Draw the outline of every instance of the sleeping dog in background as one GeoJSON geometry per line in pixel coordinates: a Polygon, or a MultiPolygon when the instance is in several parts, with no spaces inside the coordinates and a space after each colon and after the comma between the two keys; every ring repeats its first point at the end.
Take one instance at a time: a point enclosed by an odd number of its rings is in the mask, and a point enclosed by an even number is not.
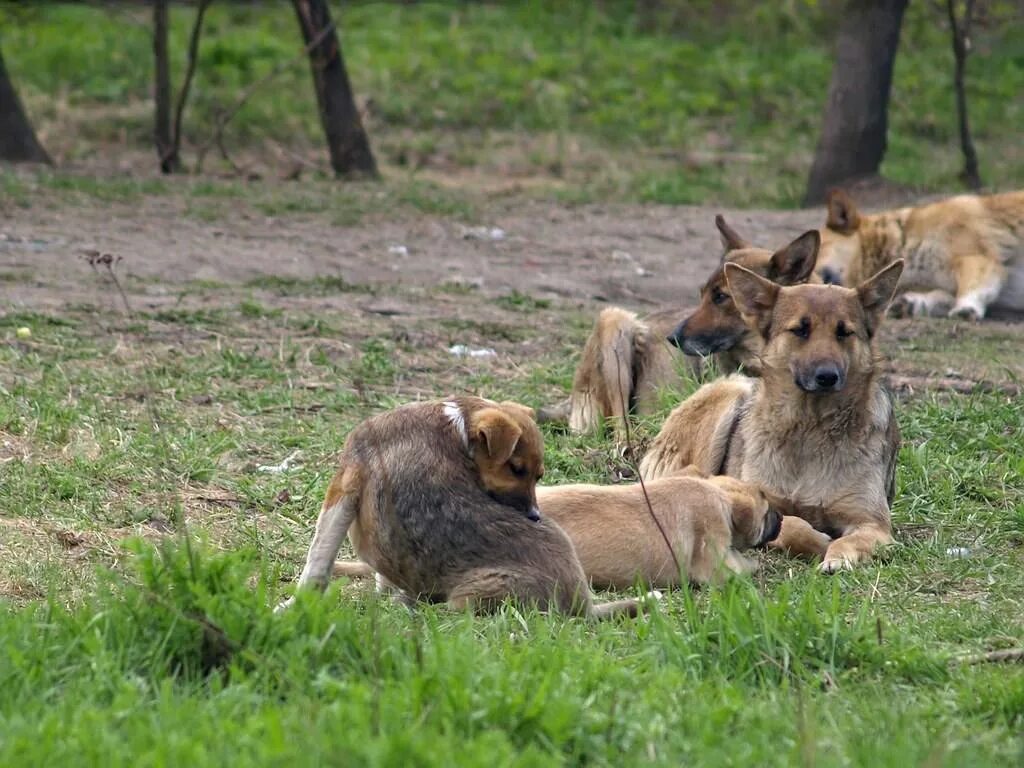
{"type": "Polygon", "coordinates": [[[832,190],[827,197],[828,219],[821,232],[822,244],[817,270],[826,282],[853,286],[900,258],[906,263],[900,287],[904,292],[892,305],[893,315],[948,315],[974,320],[983,319],[989,307],[1024,312],[1024,191],[985,196],[962,195],[929,204],[868,215],[860,213],[852,199],[843,190],[832,190]]]}
{"type": "Polygon", "coordinates": [[[803,551],[826,543],[822,569],[829,572],[854,565],[870,556],[875,547],[892,542],[890,516],[899,433],[891,398],[880,382],[874,337],[899,280],[903,263],[897,261],[852,290],[833,285],[780,286],[739,265],[727,264],[725,270],[732,297],[751,329],[764,339],[761,379],[735,375],[705,385],[671,413],[640,465],[642,477],[652,481],[692,464],[707,473],[724,474],[755,484],[800,506],[803,524],[784,525],[776,546],[803,551]]]}
{"type": "MultiPolygon", "coordinates": [[[[764,342],[746,326],[730,295],[724,273],[725,264],[739,264],[784,286],[806,282],[813,274],[820,240],[816,230],[806,233],[776,252],[751,246],[719,216],[715,219],[725,250],[720,265],[701,288],[699,308],[687,314],[683,309],[666,309],[642,318],[621,308],[603,309],[586,343],[575,376],[567,407],[570,430],[579,434],[592,431],[611,418],[619,435],[624,431],[624,416],[631,412],[643,414],[655,411],[658,391],[678,382],[679,349],[696,361],[713,356],[720,370],[727,372],[742,369],[755,375],[759,369],[759,354],[764,342]]],[[[546,414],[554,421],[560,414],[556,408],[546,414]]]]}
{"type": "MultiPolygon", "coordinates": [[[[597,618],[637,613],[639,604],[635,599],[596,604],[568,536],[554,523],[539,516],[534,486],[543,473],[543,442],[529,408],[513,403],[498,403],[474,397],[456,397],[448,400],[407,405],[365,420],[349,434],[342,452],[339,468],[328,488],[297,588],[325,589],[343,540],[347,534],[358,557],[407,599],[445,602],[455,609],[493,610],[509,597],[545,610],[597,618]]],[[[294,598],[277,607],[284,609],[294,598]]]]}

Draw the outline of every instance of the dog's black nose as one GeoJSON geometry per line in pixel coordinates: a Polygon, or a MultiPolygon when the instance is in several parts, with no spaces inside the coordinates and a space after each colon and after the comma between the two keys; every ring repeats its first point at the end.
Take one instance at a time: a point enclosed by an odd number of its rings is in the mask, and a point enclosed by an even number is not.
{"type": "Polygon", "coordinates": [[[837,368],[833,366],[823,366],[816,369],[815,374],[815,382],[819,389],[826,390],[835,388],[840,379],[840,374],[837,368]]]}
{"type": "Polygon", "coordinates": [[[829,267],[824,267],[821,271],[821,278],[825,284],[837,285],[841,285],[842,283],[840,275],[838,271],[829,267]]]}
{"type": "Polygon", "coordinates": [[[684,321],[674,329],[671,334],[666,337],[668,342],[679,349],[683,349],[683,345],[685,340],[686,321],[684,321]]]}
{"type": "Polygon", "coordinates": [[[528,519],[534,522],[540,521],[541,517],[539,507],[535,506],[531,506],[527,513],[528,519]]]}
{"type": "Polygon", "coordinates": [[[782,514],[773,508],[768,511],[765,527],[759,545],[764,545],[778,538],[781,531],[782,523],[782,514]]]}

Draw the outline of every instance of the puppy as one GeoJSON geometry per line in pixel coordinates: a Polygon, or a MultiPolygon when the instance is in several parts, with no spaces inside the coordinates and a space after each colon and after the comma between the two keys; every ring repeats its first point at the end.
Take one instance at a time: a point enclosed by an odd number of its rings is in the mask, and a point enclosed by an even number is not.
{"type": "Polygon", "coordinates": [[[739,550],[768,543],[779,535],[782,517],[758,488],[729,477],[704,478],[691,471],[654,480],[643,487],[638,484],[616,486],[570,485],[537,488],[537,498],[544,518],[555,521],[572,541],[586,576],[596,588],[629,589],[639,580],[653,587],[672,587],[685,578],[695,585],[718,581],[731,573],[744,574],[756,571],[757,563],[743,556],[739,550]]]}
{"type": "Polygon", "coordinates": [[[329,485],[298,587],[323,589],[329,581],[339,547],[347,533],[358,557],[410,600],[445,602],[455,609],[493,610],[509,597],[545,610],[597,618],[638,613],[635,599],[595,605],[582,569],[568,536],[552,521],[539,517],[534,486],[543,473],[543,440],[528,408],[514,403],[498,403],[474,397],[457,397],[446,400],[408,405],[368,419],[351,431],[342,452],[339,469],[329,485]]]}
{"type": "MultiPolygon", "coordinates": [[[[849,567],[869,557],[875,547],[892,542],[890,516],[899,434],[891,398],[880,382],[874,337],[899,280],[903,265],[899,260],[852,290],[832,285],[779,286],[738,265],[726,265],[726,275],[733,297],[749,325],[765,340],[760,380],[736,375],[705,385],[672,412],[641,463],[641,476],[651,480],[695,463],[702,471],[732,475],[799,504],[809,526],[791,525],[800,547],[816,533],[827,546],[821,568],[828,572],[849,567]]],[[[787,517],[777,546],[787,549],[787,517]]]]}

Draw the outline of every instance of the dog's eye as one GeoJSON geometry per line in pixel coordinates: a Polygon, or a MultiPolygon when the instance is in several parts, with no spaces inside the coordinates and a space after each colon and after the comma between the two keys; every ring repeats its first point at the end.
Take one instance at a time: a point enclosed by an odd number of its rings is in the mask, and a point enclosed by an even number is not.
{"type": "Polygon", "coordinates": [[[526,467],[522,465],[516,465],[510,463],[509,465],[510,469],[515,476],[519,478],[525,478],[528,473],[526,467]]]}
{"type": "Polygon", "coordinates": [[[790,329],[790,332],[799,338],[806,339],[810,336],[810,324],[807,320],[803,320],[799,326],[790,329]]]}
{"type": "Polygon", "coordinates": [[[714,305],[719,305],[723,303],[729,299],[729,295],[717,288],[712,290],[712,294],[711,298],[714,305]]]}
{"type": "Polygon", "coordinates": [[[836,335],[837,339],[841,340],[846,338],[854,334],[854,332],[846,327],[842,322],[837,327],[836,331],[836,335]]]}

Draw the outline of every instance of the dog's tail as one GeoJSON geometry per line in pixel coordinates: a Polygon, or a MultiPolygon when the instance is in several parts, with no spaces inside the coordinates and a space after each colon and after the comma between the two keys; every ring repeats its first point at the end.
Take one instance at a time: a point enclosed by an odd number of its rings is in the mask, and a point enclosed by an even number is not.
{"type": "Polygon", "coordinates": [[[613,307],[602,311],[584,348],[583,355],[575,376],[570,403],[570,429],[577,433],[593,431],[607,418],[613,418],[617,432],[623,430],[628,411],[635,398],[635,379],[638,366],[638,354],[646,345],[649,329],[633,312],[613,307]]]}
{"type": "Polygon", "coordinates": [[[366,563],[356,560],[338,560],[333,563],[332,570],[332,577],[336,578],[344,576],[354,578],[372,577],[375,573],[374,569],[366,563]]]}

